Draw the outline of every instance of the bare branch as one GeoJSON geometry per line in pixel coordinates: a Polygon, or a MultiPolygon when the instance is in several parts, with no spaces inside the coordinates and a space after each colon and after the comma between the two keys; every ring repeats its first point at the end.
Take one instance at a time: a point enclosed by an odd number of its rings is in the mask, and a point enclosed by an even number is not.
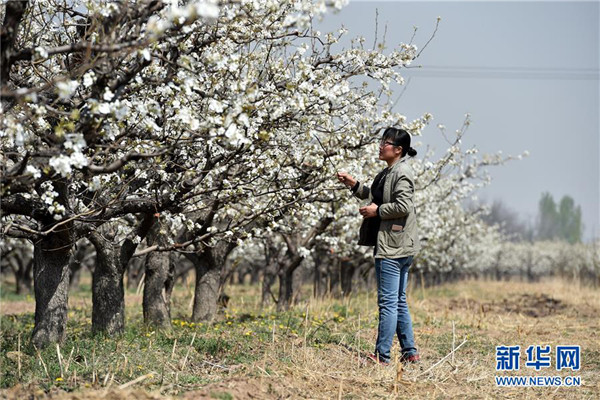
{"type": "Polygon", "coordinates": [[[432,35],[423,47],[415,57],[415,59],[418,58],[427,46],[433,39],[438,29],[441,18],[438,17],[434,31],[432,34],[432,35]]]}

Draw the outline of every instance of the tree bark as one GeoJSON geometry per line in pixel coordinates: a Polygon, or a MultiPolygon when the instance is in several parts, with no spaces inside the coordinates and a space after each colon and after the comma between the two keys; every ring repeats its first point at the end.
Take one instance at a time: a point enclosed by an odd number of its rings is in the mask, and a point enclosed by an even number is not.
{"type": "Polygon", "coordinates": [[[322,290],[321,277],[321,273],[320,268],[318,263],[315,263],[315,268],[313,274],[313,297],[316,298],[321,298],[323,295],[322,290]]]}
{"type": "Polygon", "coordinates": [[[326,230],[329,225],[333,222],[333,218],[327,217],[322,219],[303,236],[298,234],[281,234],[287,246],[287,258],[280,266],[278,274],[280,282],[279,297],[277,305],[277,311],[283,311],[289,309],[293,298],[293,273],[300,265],[303,259],[299,254],[299,248],[303,247],[310,250],[315,246],[315,239],[326,230]]]}
{"type": "Polygon", "coordinates": [[[110,335],[123,332],[125,324],[125,310],[123,276],[123,269],[119,258],[119,254],[113,247],[112,243],[107,242],[100,235],[95,233],[90,239],[96,248],[96,264],[92,276],[92,332],[96,333],[100,332],[104,332],[110,335]]]}
{"type": "Polygon", "coordinates": [[[144,287],[143,296],[143,308],[144,322],[149,325],[162,329],[171,329],[170,304],[170,298],[174,281],[174,272],[172,268],[173,264],[169,260],[169,254],[166,252],[151,252],[146,258],[144,287]]]}
{"type": "Polygon", "coordinates": [[[277,306],[277,311],[281,312],[288,310],[292,302],[293,290],[293,273],[296,268],[289,266],[279,274],[279,280],[280,284],[279,291],[279,296],[277,306]]]}
{"type": "Polygon", "coordinates": [[[298,255],[293,255],[289,254],[288,260],[280,270],[278,274],[279,278],[279,296],[277,304],[277,311],[284,311],[288,310],[292,303],[294,293],[293,288],[293,276],[294,272],[300,265],[303,259],[298,255]]]}
{"type": "Polygon", "coordinates": [[[219,295],[220,268],[205,261],[196,264],[196,281],[192,319],[194,322],[205,321],[210,321],[216,316],[217,310],[217,303],[219,295]]]}
{"type": "Polygon", "coordinates": [[[4,88],[10,77],[10,71],[14,61],[13,56],[15,44],[17,40],[18,27],[22,21],[23,16],[28,6],[28,0],[23,1],[9,1],[5,3],[5,13],[0,35],[0,87],[4,88]]]}
{"type": "Polygon", "coordinates": [[[222,284],[221,280],[226,261],[229,255],[237,245],[235,242],[231,242],[221,241],[211,248],[205,248],[200,254],[196,254],[195,257],[189,258],[194,262],[196,273],[196,281],[192,319],[195,322],[213,320],[217,313],[217,306],[222,284]]]}
{"type": "MultiPolygon", "coordinates": [[[[96,333],[103,332],[112,336],[123,332],[125,327],[125,304],[124,275],[128,264],[138,245],[130,237],[126,238],[122,245],[117,245],[97,232],[93,232],[89,238],[96,250],[96,264],[92,276],[92,332],[96,333]]],[[[151,215],[147,214],[137,227],[134,235],[144,238],[149,230],[153,220],[151,215]]]]}
{"type": "Polygon", "coordinates": [[[64,338],[67,317],[69,279],[70,275],[69,264],[72,247],[69,226],[53,232],[43,237],[34,244],[34,289],[36,302],[35,315],[35,323],[32,335],[32,343],[36,346],[41,348],[51,343],[61,342],[64,338]]]}
{"type": "MultiPolygon", "coordinates": [[[[170,261],[169,253],[155,251],[148,254],[146,258],[143,297],[143,310],[144,322],[148,325],[161,329],[171,329],[170,302],[171,294],[175,279],[174,263],[170,261]]],[[[157,221],[152,227],[148,235],[147,240],[148,246],[158,245],[163,246],[167,246],[167,239],[166,234],[160,231],[160,223],[157,221]]]]}
{"type": "Polygon", "coordinates": [[[352,291],[352,287],[353,279],[355,272],[356,268],[356,264],[352,262],[352,260],[348,258],[340,259],[340,266],[341,284],[342,296],[349,296],[352,291]]]}
{"type": "Polygon", "coordinates": [[[263,274],[261,304],[263,307],[271,303],[273,299],[272,289],[271,289],[277,277],[277,265],[272,262],[265,266],[263,274]]]}
{"type": "Polygon", "coordinates": [[[313,258],[314,263],[313,278],[313,298],[321,298],[327,293],[328,289],[327,283],[328,269],[327,255],[325,249],[321,246],[314,251],[313,258]]]}
{"type": "MultiPolygon", "coordinates": [[[[72,253],[73,245],[75,241],[73,235],[73,222],[64,222],[59,226],[55,226],[56,222],[49,213],[40,220],[40,228],[49,232],[34,242],[34,288],[36,304],[34,329],[32,335],[32,343],[38,347],[44,347],[50,343],[61,342],[64,338],[66,324],[67,320],[68,294],[70,274],[69,263],[72,253]]],[[[67,182],[59,179],[52,182],[58,194],[57,200],[69,213],[68,198],[69,194],[67,182]]]]}
{"type": "Polygon", "coordinates": [[[329,280],[328,278],[329,283],[328,290],[330,294],[337,295],[339,292],[336,287],[340,286],[341,279],[341,267],[339,259],[333,257],[328,264],[328,274],[329,280]]]}

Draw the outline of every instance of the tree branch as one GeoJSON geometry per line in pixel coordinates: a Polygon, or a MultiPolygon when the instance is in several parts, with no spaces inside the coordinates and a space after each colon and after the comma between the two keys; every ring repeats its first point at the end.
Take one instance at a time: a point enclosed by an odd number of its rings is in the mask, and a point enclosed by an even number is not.
{"type": "Polygon", "coordinates": [[[146,154],[140,153],[129,153],[120,159],[106,166],[91,165],[86,168],[94,174],[100,174],[111,173],[116,171],[120,169],[124,166],[130,161],[136,161],[141,159],[157,157],[165,154],[169,151],[165,149],[155,153],[146,154]]]}
{"type": "Polygon", "coordinates": [[[17,38],[18,29],[28,5],[28,0],[24,0],[22,1],[9,1],[5,3],[6,10],[1,32],[0,37],[0,87],[4,87],[10,76],[10,70],[15,61],[14,60],[14,55],[12,54],[15,42],[17,38]]]}

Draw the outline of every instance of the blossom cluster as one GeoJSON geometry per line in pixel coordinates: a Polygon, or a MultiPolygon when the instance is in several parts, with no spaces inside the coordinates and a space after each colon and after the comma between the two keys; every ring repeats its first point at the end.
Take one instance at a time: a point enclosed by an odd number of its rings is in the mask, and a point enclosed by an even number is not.
{"type": "MultiPolygon", "coordinates": [[[[392,109],[390,83],[404,84],[401,72],[418,56],[416,44],[398,43],[389,51],[365,49],[358,38],[352,47],[333,53],[330,48],[349,32],[344,29],[323,34],[311,28],[310,20],[342,7],[346,1],[274,0],[155,2],[70,1],[68,7],[45,0],[36,1],[48,16],[30,12],[17,31],[22,48],[6,80],[10,102],[4,103],[0,124],[0,157],[2,164],[3,221],[13,222],[5,234],[33,240],[54,224],[72,220],[74,232],[109,231],[117,243],[132,235],[143,214],[159,215],[171,247],[184,242],[196,252],[222,241],[251,244],[268,236],[296,234],[299,256],[307,260],[316,244],[326,244],[341,256],[356,255],[355,237],[361,220],[357,216],[358,203],[336,182],[335,173],[343,170],[366,182],[381,168],[376,156],[379,131],[387,126],[401,126],[418,138],[434,117],[427,113],[412,120],[392,109]],[[305,241],[324,219],[333,220],[314,241],[305,241]]],[[[466,211],[463,204],[480,186],[490,183],[483,167],[502,164],[507,159],[500,155],[478,155],[476,149],[461,149],[459,136],[444,157],[435,161],[429,153],[412,161],[417,183],[415,202],[424,246],[416,264],[427,270],[442,271],[467,265],[481,242],[498,240],[498,233],[478,220],[478,214],[466,211]]]]}

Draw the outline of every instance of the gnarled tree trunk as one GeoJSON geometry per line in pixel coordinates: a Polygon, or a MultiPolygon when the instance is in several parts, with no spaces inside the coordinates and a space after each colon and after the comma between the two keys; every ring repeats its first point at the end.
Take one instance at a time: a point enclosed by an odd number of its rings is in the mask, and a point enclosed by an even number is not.
{"type": "MultiPolygon", "coordinates": [[[[149,325],[162,329],[171,329],[170,303],[170,299],[175,279],[174,263],[171,262],[168,252],[155,251],[148,254],[146,258],[143,297],[143,310],[144,322],[149,325]]],[[[160,232],[160,225],[157,221],[152,227],[148,235],[147,240],[148,246],[167,246],[167,240],[166,233],[160,232]]]]}
{"type": "MultiPolygon", "coordinates": [[[[67,319],[69,281],[70,277],[69,263],[72,253],[72,249],[74,241],[73,222],[64,222],[57,226],[53,217],[48,214],[41,219],[41,229],[50,232],[34,241],[34,289],[36,304],[34,329],[32,335],[32,343],[39,347],[43,347],[51,343],[60,342],[64,339],[65,330],[67,319]]],[[[69,212],[68,193],[68,186],[65,180],[60,180],[53,181],[54,189],[59,193],[55,200],[69,212]]]]}
{"type": "Polygon", "coordinates": [[[297,257],[293,257],[290,262],[286,263],[285,267],[281,269],[278,275],[280,284],[279,289],[279,296],[277,304],[277,311],[283,311],[288,310],[292,303],[293,291],[293,274],[296,269],[300,264],[303,258],[297,257]]]}
{"type": "Polygon", "coordinates": [[[219,288],[221,269],[215,264],[204,261],[200,261],[196,266],[196,280],[192,319],[194,322],[203,321],[209,321],[213,319],[217,312],[217,303],[219,295],[219,288]]]}
{"type": "Polygon", "coordinates": [[[164,329],[171,329],[170,304],[170,299],[174,281],[174,276],[173,265],[169,259],[169,254],[166,252],[153,252],[148,255],[146,259],[143,298],[143,308],[144,322],[149,325],[164,329]]]}
{"type": "Polygon", "coordinates": [[[300,265],[303,259],[299,251],[300,247],[310,250],[315,246],[315,239],[326,230],[329,225],[334,221],[332,217],[326,217],[322,219],[304,235],[298,234],[281,234],[287,246],[287,258],[282,262],[280,262],[278,275],[280,284],[279,293],[279,297],[276,310],[281,311],[288,310],[291,305],[293,297],[293,273],[300,265]]]}
{"type": "Polygon", "coordinates": [[[108,242],[98,234],[94,232],[91,239],[96,249],[97,258],[92,277],[92,332],[104,332],[110,335],[124,331],[125,321],[124,317],[125,311],[123,276],[124,269],[121,264],[119,254],[110,242],[108,242]]]}
{"type": "Polygon", "coordinates": [[[293,277],[294,272],[300,264],[303,259],[299,257],[290,255],[290,260],[285,262],[279,266],[279,270],[277,275],[279,279],[279,295],[277,301],[277,311],[280,312],[288,310],[292,304],[292,301],[294,293],[293,286],[294,286],[293,277]]]}
{"type": "Polygon", "coordinates": [[[196,282],[192,318],[193,322],[204,321],[211,321],[216,316],[217,310],[217,305],[221,289],[221,285],[222,273],[228,256],[238,244],[231,242],[221,241],[211,248],[205,248],[200,254],[196,254],[189,259],[194,263],[196,274],[196,282]]]}
{"type": "Polygon", "coordinates": [[[34,244],[34,288],[36,304],[35,313],[35,323],[32,335],[32,343],[38,347],[44,347],[50,343],[61,342],[64,338],[67,315],[69,280],[70,275],[69,264],[72,246],[69,227],[67,226],[43,237],[34,244]]]}
{"type": "Polygon", "coordinates": [[[125,305],[124,276],[127,266],[137,247],[137,243],[131,239],[136,236],[143,239],[149,230],[153,222],[152,214],[146,214],[132,234],[120,245],[108,240],[102,235],[97,232],[91,233],[89,238],[96,249],[96,263],[92,277],[92,332],[102,332],[112,335],[123,332],[125,325],[125,305]]]}

